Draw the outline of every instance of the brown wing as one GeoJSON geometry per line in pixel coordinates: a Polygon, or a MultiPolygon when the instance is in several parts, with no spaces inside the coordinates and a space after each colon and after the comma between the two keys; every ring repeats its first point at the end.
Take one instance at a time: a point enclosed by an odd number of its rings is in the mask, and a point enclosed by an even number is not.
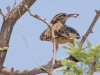
{"type": "Polygon", "coordinates": [[[69,32],[70,33],[74,34],[77,39],[81,38],[80,37],[79,33],[73,28],[69,26],[64,25],[59,31],[59,35],[62,36],[69,36],[69,32]]]}
{"type": "Polygon", "coordinates": [[[51,41],[51,39],[52,37],[50,28],[47,28],[45,31],[44,30],[40,36],[41,41],[42,40],[51,41]]]}
{"type": "MultiPolygon", "coordinates": [[[[48,28],[40,35],[40,39],[42,40],[51,41],[52,39],[52,35],[51,30],[52,29],[48,28]]],[[[55,37],[58,37],[59,30],[63,27],[63,25],[59,20],[58,22],[53,25],[53,26],[55,37]]]]}

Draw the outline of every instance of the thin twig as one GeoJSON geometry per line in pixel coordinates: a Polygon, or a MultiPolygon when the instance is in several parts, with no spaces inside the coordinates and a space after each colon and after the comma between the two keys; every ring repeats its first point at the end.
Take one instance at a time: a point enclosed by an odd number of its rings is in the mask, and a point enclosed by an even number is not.
{"type": "Polygon", "coordinates": [[[87,49],[88,47],[87,45],[84,49],[83,47],[83,50],[87,49]]]}
{"type": "Polygon", "coordinates": [[[15,0],[15,2],[12,9],[12,11],[17,3],[17,0],[15,0]]]}
{"type": "Polygon", "coordinates": [[[2,12],[1,8],[0,11],[0,13],[3,17],[4,19],[5,16],[2,12]]]}
{"type": "Polygon", "coordinates": [[[20,22],[22,26],[22,32],[23,38],[28,49],[33,59],[41,69],[42,69],[48,73],[49,72],[50,74],[49,70],[47,70],[40,65],[37,61],[35,57],[33,55],[31,50],[28,45],[28,44],[24,35],[24,24],[22,22],[20,11],[19,9],[20,21],[20,22]]]}
{"type": "Polygon", "coordinates": [[[83,36],[81,40],[81,44],[83,45],[86,39],[91,32],[92,34],[92,30],[94,26],[100,15],[100,9],[99,11],[95,10],[96,11],[96,15],[89,28],[84,36],[83,36]]]}
{"type": "Polygon", "coordinates": [[[42,18],[39,16],[31,12],[31,11],[27,6],[26,4],[25,7],[31,16],[32,16],[42,21],[47,24],[50,29],[51,29],[52,33],[53,46],[53,58],[52,63],[51,72],[52,72],[55,64],[56,54],[56,43],[55,39],[54,30],[51,23],[49,23],[46,19],[42,18]]]}
{"type": "Polygon", "coordinates": [[[48,25],[48,27],[52,27],[51,23],[48,22],[45,18],[41,18],[41,17],[31,12],[31,11],[27,6],[26,4],[25,7],[31,16],[32,16],[42,21],[48,25]]]}

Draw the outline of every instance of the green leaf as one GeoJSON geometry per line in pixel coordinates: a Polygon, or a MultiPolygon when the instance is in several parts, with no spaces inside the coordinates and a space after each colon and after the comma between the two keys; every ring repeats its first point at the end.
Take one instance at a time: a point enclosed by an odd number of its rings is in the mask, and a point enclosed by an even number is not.
{"type": "Polygon", "coordinates": [[[87,45],[88,49],[89,50],[90,50],[92,46],[92,45],[89,41],[88,39],[87,42],[88,47],[87,45]]]}
{"type": "Polygon", "coordinates": [[[65,69],[63,68],[58,68],[60,69],[55,69],[54,72],[58,72],[65,71],[65,69]]]}
{"type": "Polygon", "coordinates": [[[87,46],[88,44],[87,48],[88,46],[87,50],[88,49],[85,53],[85,51],[82,47],[81,43],[80,42],[75,40],[75,44],[77,45],[75,45],[68,43],[68,46],[63,46],[63,48],[67,49],[65,50],[70,50],[66,53],[69,54],[75,58],[76,59],[80,61],[84,66],[84,68],[81,67],[83,66],[79,67],[76,63],[76,62],[69,60],[63,59],[61,60],[61,64],[67,67],[70,67],[72,69],[68,70],[64,69],[60,71],[64,71],[64,75],[89,75],[93,72],[92,68],[93,69],[92,63],[94,62],[92,61],[96,61],[96,66],[99,71],[100,71],[100,44],[95,45],[97,46],[92,46],[92,45],[87,39],[87,46]]]}
{"type": "Polygon", "coordinates": [[[67,60],[63,58],[62,60],[61,58],[61,64],[65,66],[67,66],[73,68],[75,68],[73,69],[79,73],[83,73],[82,69],[81,68],[77,66],[76,62],[73,61],[68,59],[67,60]]]}
{"type": "Polygon", "coordinates": [[[78,75],[78,73],[70,70],[69,70],[65,72],[64,71],[64,75],[78,75]]]}
{"type": "Polygon", "coordinates": [[[75,41],[76,38],[75,37],[73,33],[69,33],[69,36],[75,41]]]}

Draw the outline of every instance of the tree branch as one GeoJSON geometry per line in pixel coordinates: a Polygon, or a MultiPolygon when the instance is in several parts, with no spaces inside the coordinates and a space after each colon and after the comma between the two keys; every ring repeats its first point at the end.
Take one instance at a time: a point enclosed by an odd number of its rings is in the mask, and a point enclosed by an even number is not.
{"type": "Polygon", "coordinates": [[[82,38],[81,41],[82,46],[83,45],[86,39],[89,35],[91,32],[92,34],[92,30],[94,26],[100,15],[100,9],[99,11],[95,10],[96,11],[96,15],[89,28],[85,34],[82,38]]]}
{"type": "MultiPolygon", "coordinates": [[[[13,73],[15,75],[33,75],[43,73],[47,73],[45,71],[40,68],[34,68],[34,69],[20,70],[14,70],[13,73]]],[[[11,69],[9,68],[2,68],[1,72],[2,74],[11,75],[12,67],[11,69]]],[[[62,65],[60,60],[58,60],[54,66],[54,69],[58,68],[64,66],[62,65]]],[[[47,69],[51,69],[51,64],[45,64],[47,65],[42,65],[43,68],[47,69]]],[[[74,60],[73,58],[72,58],[67,58],[65,59],[74,60]]]]}
{"type": "Polygon", "coordinates": [[[48,22],[45,18],[41,18],[41,17],[37,15],[32,12],[31,11],[26,4],[25,7],[29,13],[31,17],[32,16],[35,17],[35,18],[40,20],[47,24],[49,28],[50,27],[51,28],[52,27],[51,23],[48,22]]]}
{"type": "MultiPolygon", "coordinates": [[[[0,33],[0,48],[2,48],[6,46],[6,47],[9,46],[9,42],[12,31],[14,26],[16,22],[20,17],[20,15],[18,13],[20,8],[21,12],[21,16],[22,15],[27,11],[25,7],[24,6],[24,1],[25,1],[28,7],[29,7],[37,0],[23,0],[20,4],[5,16],[2,26],[0,33]],[[19,8],[19,9],[18,10],[18,8],[19,8]]],[[[6,55],[7,51],[0,51],[0,70],[2,69],[3,65],[6,55]]],[[[2,72],[0,72],[0,73],[1,73],[2,72]]]]}

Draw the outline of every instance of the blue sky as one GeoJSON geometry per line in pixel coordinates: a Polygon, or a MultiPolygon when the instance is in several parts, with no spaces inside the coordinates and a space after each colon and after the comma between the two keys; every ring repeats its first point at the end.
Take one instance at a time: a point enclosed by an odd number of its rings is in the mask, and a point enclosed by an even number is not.
{"type": "MultiPolygon", "coordinates": [[[[95,14],[95,9],[99,10],[100,8],[100,0],[37,0],[32,6],[30,9],[36,14],[42,17],[47,19],[49,22],[56,14],[61,13],[66,13],[70,14],[72,13],[76,13],[81,14],[76,18],[71,18],[67,20],[66,25],[68,25],[74,28],[79,32],[81,36],[83,36],[87,30],[94,18],[96,13],[95,14]]],[[[29,46],[38,62],[42,65],[46,64],[51,60],[52,56],[52,43],[50,42],[45,41],[41,41],[39,38],[42,31],[43,32],[47,27],[47,25],[41,21],[30,16],[28,12],[26,12],[22,17],[23,25],[24,23],[25,36],[29,46]]],[[[18,20],[15,25],[13,29],[12,36],[11,34],[10,44],[9,42],[10,47],[7,53],[6,59],[4,65],[6,67],[10,68],[14,67],[14,69],[18,69],[21,70],[33,68],[38,67],[36,63],[33,60],[26,46],[22,36],[22,30],[20,20],[18,20]]],[[[92,44],[94,46],[99,43],[100,43],[100,23],[100,17],[96,23],[95,27],[93,29],[93,34],[90,34],[88,38],[92,44]]],[[[15,0],[1,0],[0,3],[0,7],[5,15],[7,12],[6,8],[9,4],[12,8],[15,0]]],[[[66,46],[68,44],[64,44],[59,46],[59,49],[57,53],[57,59],[61,59],[63,57],[68,57],[67,53],[66,55],[66,50],[62,48],[62,46],[66,46]]],[[[1,15],[0,16],[0,27],[1,27],[3,19],[1,15]]],[[[63,73],[55,73],[52,75],[60,75],[63,73]]],[[[100,73],[94,73],[94,75],[96,75],[100,74],[100,73]]],[[[17,4],[22,0],[16,0],[18,1],[17,4]]],[[[83,47],[86,47],[86,43],[85,43],[83,47]]]]}

